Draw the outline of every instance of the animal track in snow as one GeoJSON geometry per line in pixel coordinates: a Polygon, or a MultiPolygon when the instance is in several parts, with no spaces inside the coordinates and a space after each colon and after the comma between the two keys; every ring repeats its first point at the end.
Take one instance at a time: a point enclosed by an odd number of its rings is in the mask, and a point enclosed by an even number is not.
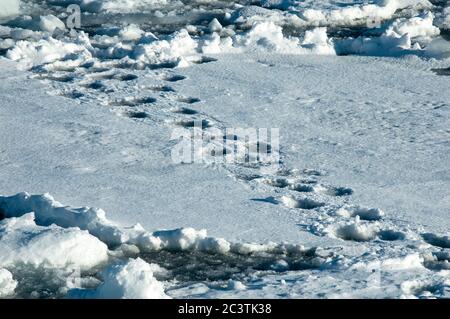
{"type": "Polygon", "coordinates": [[[139,119],[143,119],[149,117],[148,113],[147,113],[143,111],[129,111],[131,112],[126,112],[125,115],[131,118],[139,119]]]}
{"type": "Polygon", "coordinates": [[[379,229],[378,225],[360,223],[358,219],[356,221],[343,225],[336,227],[333,232],[335,236],[344,240],[348,240],[361,242],[370,241],[376,238],[379,229]]]}
{"type": "Polygon", "coordinates": [[[438,75],[445,76],[450,76],[450,68],[439,68],[437,69],[432,69],[432,71],[438,75]]]}
{"type": "Polygon", "coordinates": [[[88,74],[87,77],[92,79],[99,80],[114,80],[125,81],[130,81],[138,79],[138,76],[130,73],[131,74],[121,73],[117,73],[108,71],[106,72],[88,74]]]}
{"type": "Polygon", "coordinates": [[[176,92],[174,91],[176,90],[171,87],[166,85],[157,85],[155,86],[149,87],[150,90],[157,92],[176,92]]]}
{"type": "Polygon", "coordinates": [[[442,251],[434,252],[426,254],[424,257],[424,261],[423,263],[425,267],[431,270],[450,270],[450,251],[446,251],[442,251]]]}
{"type": "Polygon", "coordinates": [[[146,104],[150,104],[154,103],[158,100],[157,99],[153,97],[142,97],[138,98],[134,97],[128,97],[124,98],[112,101],[109,104],[113,106],[124,106],[133,107],[146,104]]]}
{"type": "Polygon", "coordinates": [[[68,98],[74,99],[78,99],[84,96],[84,93],[81,92],[77,90],[63,90],[63,91],[56,93],[59,95],[68,98]]]}
{"type": "Polygon", "coordinates": [[[406,235],[402,232],[388,229],[389,230],[383,230],[379,231],[377,235],[381,240],[388,241],[395,241],[402,240],[406,239],[406,235]]]}
{"type": "Polygon", "coordinates": [[[182,103],[191,104],[197,103],[201,101],[200,99],[191,97],[178,97],[176,98],[175,99],[175,100],[182,103]]]}
{"type": "Polygon", "coordinates": [[[82,84],[82,86],[89,89],[96,90],[104,92],[108,91],[108,87],[101,81],[100,80],[96,80],[92,82],[88,82],[84,84],[82,84]]]}
{"type": "Polygon", "coordinates": [[[320,193],[332,196],[345,196],[350,195],[354,192],[350,188],[344,187],[329,187],[319,184],[317,180],[311,179],[287,178],[283,177],[281,178],[269,178],[263,179],[263,183],[278,188],[285,188],[293,191],[302,192],[311,192],[320,193]]]}
{"type": "Polygon", "coordinates": [[[435,246],[443,248],[450,248],[450,237],[446,235],[444,235],[440,236],[432,233],[424,233],[423,235],[422,233],[422,238],[429,244],[435,246]]]}
{"type": "Polygon", "coordinates": [[[382,219],[384,215],[385,215],[383,211],[377,208],[370,208],[355,206],[353,207],[343,207],[338,210],[337,213],[339,215],[347,218],[358,217],[362,220],[371,221],[377,221],[382,219]]]}
{"type": "Polygon", "coordinates": [[[46,74],[40,74],[42,75],[38,75],[37,78],[45,80],[48,80],[58,82],[66,83],[73,82],[75,78],[76,77],[71,74],[54,75],[46,74]]]}
{"type": "Polygon", "coordinates": [[[289,208],[297,208],[309,210],[324,206],[326,204],[315,200],[307,198],[295,198],[291,196],[282,196],[280,200],[282,204],[289,208]]]}
{"type": "Polygon", "coordinates": [[[189,108],[183,107],[179,107],[175,108],[172,108],[170,111],[174,113],[188,115],[194,115],[198,113],[197,111],[189,108]]]}
{"type": "Polygon", "coordinates": [[[180,126],[186,128],[192,128],[196,126],[197,125],[203,129],[210,127],[211,127],[211,125],[209,121],[204,119],[200,120],[188,120],[182,119],[180,120],[176,120],[174,123],[175,125],[180,126]]]}

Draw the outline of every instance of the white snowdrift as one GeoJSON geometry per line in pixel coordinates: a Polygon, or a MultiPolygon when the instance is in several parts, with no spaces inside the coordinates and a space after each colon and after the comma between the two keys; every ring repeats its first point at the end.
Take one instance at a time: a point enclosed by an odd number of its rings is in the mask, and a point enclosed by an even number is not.
{"type": "MultiPolygon", "coordinates": [[[[434,16],[431,12],[426,14],[417,16],[409,19],[396,19],[388,26],[381,36],[377,37],[359,37],[355,39],[350,38],[342,40],[336,43],[336,51],[340,54],[356,54],[382,56],[393,56],[422,51],[419,42],[412,43],[415,38],[429,42],[440,33],[439,29],[433,25],[434,16]]],[[[434,56],[438,56],[441,52],[435,52],[434,56]]]]}
{"type": "Polygon", "coordinates": [[[139,258],[135,259],[130,259],[129,261],[116,264],[110,266],[102,272],[103,283],[94,290],[90,290],[76,289],[69,291],[68,296],[74,298],[123,299],[163,299],[170,298],[165,294],[163,284],[156,279],[153,274],[156,265],[151,265],[139,258]]]}
{"type": "Polygon", "coordinates": [[[420,37],[429,38],[436,36],[440,34],[440,30],[433,25],[434,16],[430,11],[425,14],[408,19],[405,18],[397,19],[390,25],[385,34],[396,34],[400,36],[403,36],[407,34],[412,38],[420,37]]]}
{"type": "Polygon", "coordinates": [[[444,21],[443,23],[445,28],[450,29],[450,6],[446,8],[445,8],[443,13],[444,15],[444,21]]]}
{"type": "Polygon", "coordinates": [[[369,241],[375,238],[379,230],[379,226],[376,224],[361,223],[359,216],[357,216],[354,221],[341,225],[331,226],[330,234],[342,239],[346,240],[361,241],[359,242],[369,241]]]}
{"type": "MultiPolygon", "coordinates": [[[[408,19],[404,18],[397,19],[387,27],[381,36],[350,38],[335,41],[328,37],[326,28],[321,27],[306,31],[303,37],[284,37],[282,27],[271,21],[255,22],[248,31],[238,34],[224,36],[222,27],[217,20],[210,23],[210,33],[199,37],[193,37],[184,29],[160,38],[133,25],[125,27],[114,36],[95,36],[91,39],[81,31],[76,39],[68,38],[60,40],[44,35],[64,27],[62,22],[54,16],[41,16],[39,30],[44,31],[41,39],[17,41],[14,45],[10,42],[3,44],[8,47],[7,58],[20,62],[22,68],[27,69],[63,60],[69,60],[78,65],[91,59],[117,59],[120,66],[140,69],[157,66],[185,67],[202,60],[202,54],[229,54],[256,51],[286,54],[308,54],[319,55],[352,54],[386,56],[393,56],[412,53],[425,54],[418,42],[430,43],[439,33],[439,29],[433,26],[433,13],[429,13],[408,19]]],[[[5,30],[14,40],[38,36],[33,31],[20,29],[5,30]]],[[[446,50],[434,45],[434,49],[427,51],[429,55],[438,56],[446,50]]]]}
{"type": "Polygon", "coordinates": [[[40,266],[54,268],[75,267],[82,270],[86,270],[106,262],[108,258],[108,249],[106,245],[86,231],[75,228],[63,228],[55,225],[51,225],[46,227],[36,225],[33,212],[18,218],[9,218],[0,222],[0,267],[13,267],[18,264],[24,264],[34,266],[40,266]]]}
{"type": "MultiPolygon", "coordinates": [[[[183,29],[163,38],[159,39],[149,32],[145,33],[137,27],[129,26],[123,29],[118,35],[113,37],[101,36],[94,37],[92,40],[108,48],[102,49],[93,47],[89,38],[82,31],[76,40],[71,39],[59,40],[47,36],[37,41],[19,41],[6,53],[9,59],[20,62],[24,68],[30,68],[69,58],[72,60],[85,61],[95,57],[121,60],[122,64],[139,68],[144,68],[149,65],[169,65],[179,67],[187,66],[201,59],[202,54],[232,53],[259,50],[287,54],[335,54],[332,41],[328,37],[325,28],[319,28],[305,32],[304,40],[284,37],[281,27],[276,25],[272,22],[261,22],[254,25],[248,32],[239,35],[222,37],[216,32],[198,39],[192,38],[187,31],[183,29]],[[131,40],[136,41],[135,45],[123,43],[131,40]]],[[[41,17],[41,29],[50,32],[63,26],[54,17],[41,17]]]]}
{"type": "Polygon", "coordinates": [[[17,286],[17,281],[13,280],[13,276],[8,270],[1,268],[0,269],[0,298],[4,298],[13,295],[14,291],[17,286]]]}
{"type": "Polygon", "coordinates": [[[326,28],[317,28],[306,32],[303,40],[301,43],[298,38],[288,38],[284,37],[281,27],[276,25],[272,22],[263,22],[259,23],[255,23],[251,30],[247,34],[235,37],[234,46],[245,50],[251,50],[258,49],[272,52],[276,52],[288,54],[307,54],[330,55],[334,55],[335,53],[332,42],[328,38],[326,31],[326,28]]]}
{"type": "Polygon", "coordinates": [[[65,42],[49,37],[42,39],[37,42],[25,41],[18,41],[14,47],[7,52],[7,57],[12,60],[20,62],[23,68],[30,68],[60,60],[70,55],[75,55],[80,58],[90,58],[91,54],[86,47],[86,43],[89,43],[87,37],[81,32],[79,39],[75,42],[65,42]],[[82,40],[86,40],[85,44],[82,40]]]}
{"type": "Polygon", "coordinates": [[[418,268],[421,269],[423,268],[423,258],[419,253],[410,254],[402,257],[393,258],[389,258],[382,260],[377,260],[370,262],[358,262],[351,267],[351,269],[365,269],[369,270],[376,269],[380,271],[394,271],[410,269],[418,268]]]}
{"type": "Polygon", "coordinates": [[[284,25],[304,26],[338,26],[375,25],[381,22],[392,18],[398,10],[431,8],[432,4],[427,0],[377,0],[372,3],[341,6],[330,3],[323,8],[318,8],[322,3],[317,4],[311,1],[311,4],[298,1],[269,0],[261,2],[263,7],[252,6],[248,6],[236,9],[234,13],[230,16],[230,21],[246,25],[251,25],[256,22],[269,21],[284,25]],[[289,8],[289,11],[270,10],[269,8],[280,8],[284,9],[289,8]]]}
{"type": "MultiPolygon", "coordinates": [[[[26,193],[20,193],[14,196],[6,197],[0,196],[0,210],[5,218],[4,223],[16,223],[18,229],[23,226],[34,228],[38,231],[46,229],[45,225],[60,232],[64,230],[76,231],[81,234],[88,234],[79,230],[86,230],[92,235],[111,247],[118,247],[123,244],[137,246],[140,251],[172,250],[173,251],[196,250],[222,254],[230,251],[241,254],[250,254],[256,252],[281,252],[285,251],[300,252],[305,250],[302,245],[269,243],[265,244],[239,243],[231,243],[222,238],[209,237],[206,230],[196,230],[192,228],[183,228],[171,230],[160,230],[153,233],[148,232],[138,224],[129,228],[118,226],[107,219],[106,214],[103,210],[89,207],[75,208],[64,206],[48,194],[42,195],[30,195],[26,193]],[[22,216],[22,219],[12,219],[22,216]],[[35,222],[32,220],[35,215],[35,222]]],[[[12,259],[15,253],[11,252],[12,259]]]]}
{"type": "Polygon", "coordinates": [[[141,10],[153,10],[168,3],[168,0],[81,0],[81,9],[91,12],[101,12],[120,13],[135,12],[141,10]]]}
{"type": "Polygon", "coordinates": [[[0,3],[0,18],[5,17],[13,16],[19,14],[20,10],[20,1],[18,0],[1,0],[0,3]]]}
{"type": "Polygon", "coordinates": [[[326,11],[314,9],[307,9],[301,13],[302,18],[311,23],[314,23],[318,25],[355,25],[363,23],[379,22],[391,18],[398,10],[420,6],[423,7],[430,7],[433,5],[427,0],[380,0],[382,1],[377,1],[373,4],[369,4],[352,6],[326,11]]]}
{"type": "Polygon", "coordinates": [[[45,15],[47,16],[42,16],[40,17],[39,26],[40,30],[45,31],[51,33],[55,31],[57,29],[64,30],[66,29],[65,24],[65,23],[55,16],[53,15],[45,15]]]}

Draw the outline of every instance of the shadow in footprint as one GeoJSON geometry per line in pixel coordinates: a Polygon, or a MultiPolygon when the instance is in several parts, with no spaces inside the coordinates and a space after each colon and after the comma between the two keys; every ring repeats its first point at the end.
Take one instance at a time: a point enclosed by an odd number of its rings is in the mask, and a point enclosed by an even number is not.
{"type": "Polygon", "coordinates": [[[54,76],[46,75],[39,77],[42,79],[59,82],[64,83],[74,82],[75,77],[71,75],[59,75],[54,76]]]}
{"type": "Polygon", "coordinates": [[[142,111],[138,112],[129,112],[125,113],[129,118],[142,119],[149,117],[149,115],[145,112],[142,111]]]}
{"type": "Polygon", "coordinates": [[[379,232],[378,232],[377,236],[382,240],[387,241],[392,241],[403,240],[406,238],[405,234],[399,231],[389,230],[383,230],[379,232]]]}
{"type": "Polygon", "coordinates": [[[281,201],[286,207],[291,208],[298,208],[308,210],[318,208],[324,206],[325,204],[321,202],[319,202],[309,198],[294,198],[290,196],[282,196],[281,201]]]}
{"type": "Polygon", "coordinates": [[[440,236],[430,233],[424,233],[426,234],[422,234],[422,238],[429,244],[435,246],[443,248],[450,248],[450,237],[448,236],[440,236]]]}
{"type": "Polygon", "coordinates": [[[181,107],[179,108],[177,108],[171,109],[171,112],[179,114],[192,115],[194,115],[198,113],[197,111],[189,108],[181,107]]]}
{"type": "Polygon", "coordinates": [[[268,203],[277,205],[278,203],[279,205],[279,201],[274,198],[275,197],[269,196],[271,197],[261,198],[253,198],[251,199],[252,201],[268,203]]]}
{"type": "Polygon", "coordinates": [[[59,95],[68,98],[74,99],[78,99],[84,96],[85,95],[81,92],[77,91],[71,91],[67,92],[64,92],[59,95]]]}
{"type": "Polygon", "coordinates": [[[181,81],[185,79],[186,79],[186,77],[181,75],[168,75],[164,77],[163,80],[170,82],[176,82],[181,81]]]}
{"type": "Polygon", "coordinates": [[[299,192],[313,192],[314,190],[314,188],[312,186],[304,184],[293,184],[295,185],[290,185],[289,189],[299,192]]]}
{"type": "Polygon", "coordinates": [[[180,120],[175,122],[176,125],[186,128],[200,127],[203,129],[208,128],[211,126],[208,120],[180,120]]]}
{"type": "Polygon", "coordinates": [[[109,104],[113,106],[123,106],[134,107],[139,105],[156,103],[157,99],[153,97],[143,97],[141,98],[126,98],[110,102],[109,104]]]}
{"type": "Polygon", "coordinates": [[[122,81],[130,81],[135,80],[139,77],[133,74],[116,74],[113,78],[122,81]]]}
{"type": "Polygon", "coordinates": [[[175,91],[172,87],[165,85],[160,85],[158,86],[150,87],[150,90],[157,92],[175,92],[175,91]]]}
{"type": "Polygon", "coordinates": [[[436,69],[432,69],[433,72],[438,75],[443,76],[450,76],[450,68],[438,68],[436,69]]]}
{"type": "Polygon", "coordinates": [[[104,91],[108,88],[100,81],[95,81],[82,85],[85,87],[89,89],[103,91],[104,91]]]}
{"type": "Polygon", "coordinates": [[[151,70],[164,69],[172,69],[177,67],[178,66],[178,62],[165,62],[161,63],[148,65],[151,70]]]}
{"type": "Polygon", "coordinates": [[[353,190],[349,188],[343,187],[335,187],[330,189],[329,188],[328,192],[330,195],[339,197],[344,196],[348,196],[353,194],[353,190]]]}
{"type": "Polygon", "coordinates": [[[178,97],[176,100],[179,102],[188,104],[192,104],[200,102],[201,100],[197,98],[187,97],[178,97]]]}

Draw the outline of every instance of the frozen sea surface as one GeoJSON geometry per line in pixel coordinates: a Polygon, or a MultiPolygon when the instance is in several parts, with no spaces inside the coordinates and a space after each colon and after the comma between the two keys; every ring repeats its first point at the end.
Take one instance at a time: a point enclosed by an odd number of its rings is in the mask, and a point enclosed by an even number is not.
{"type": "MultiPolygon", "coordinates": [[[[379,1],[222,1],[123,0],[23,1],[18,12],[15,0],[0,5],[0,81],[0,297],[50,298],[61,297],[84,298],[250,297],[297,298],[365,297],[370,298],[449,298],[450,165],[449,68],[450,45],[448,41],[450,10],[445,1],[395,0],[379,1]],[[279,165],[230,163],[180,164],[172,161],[173,130],[190,130],[199,122],[201,135],[211,138],[228,128],[280,128],[279,165]],[[68,33],[66,7],[71,4],[81,5],[81,29],[68,33]]],[[[225,149],[228,137],[210,140],[215,149],[225,149]]],[[[276,145],[267,145],[273,156],[278,155],[276,145]]]]}

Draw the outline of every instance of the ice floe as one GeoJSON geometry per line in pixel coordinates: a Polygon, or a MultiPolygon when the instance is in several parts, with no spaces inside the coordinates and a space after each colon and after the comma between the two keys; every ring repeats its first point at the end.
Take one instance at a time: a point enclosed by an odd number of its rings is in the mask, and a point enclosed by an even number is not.
{"type": "Polygon", "coordinates": [[[165,294],[163,284],[154,277],[154,271],[160,268],[156,265],[151,265],[139,258],[135,259],[131,259],[127,261],[121,262],[108,266],[101,274],[103,282],[96,289],[73,289],[68,292],[68,298],[74,298],[121,299],[165,299],[169,297],[165,294]]]}
{"type": "Polygon", "coordinates": [[[13,276],[7,269],[1,268],[0,269],[0,298],[3,298],[8,297],[13,295],[14,291],[17,286],[17,281],[13,280],[13,276]]]}
{"type": "Polygon", "coordinates": [[[18,0],[2,0],[0,4],[0,18],[5,17],[17,15],[19,13],[20,5],[20,1],[18,0]]]}
{"type": "Polygon", "coordinates": [[[35,267],[40,266],[52,268],[76,267],[80,269],[85,270],[92,268],[106,262],[108,258],[108,249],[106,245],[97,238],[84,231],[77,228],[63,228],[55,225],[41,226],[36,225],[34,213],[29,213],[17,218],[9,218],[0,222],[0,254],[2,257],[0,261],[0,267],[13,267],[19,264],[29,265],[35,267]]]}

